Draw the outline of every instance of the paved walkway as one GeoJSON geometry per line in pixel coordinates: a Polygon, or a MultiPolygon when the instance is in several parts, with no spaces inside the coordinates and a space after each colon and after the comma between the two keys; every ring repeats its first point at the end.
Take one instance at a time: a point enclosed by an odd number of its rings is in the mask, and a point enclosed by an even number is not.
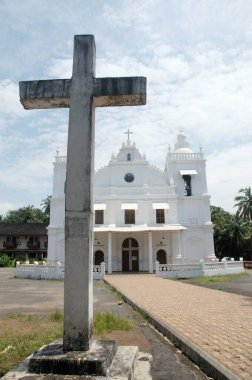
{"type": "Polygon", "coordinates": [[[223,365],[240,379],[252,380],[252,299],[247,297],[242,296],[182,283],[166,279],[158,278],[153,275],[108,275],[104,278],[113,286],[139,307],[159,320],[169,328],[176,331],[199,348],[201,352],[205,353],[223,365]]]}

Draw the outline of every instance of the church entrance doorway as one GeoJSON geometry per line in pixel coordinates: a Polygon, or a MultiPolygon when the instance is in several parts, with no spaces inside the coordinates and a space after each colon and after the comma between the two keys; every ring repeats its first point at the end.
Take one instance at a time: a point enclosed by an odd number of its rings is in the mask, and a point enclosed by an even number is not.
{"type": "Polygon", "coordinates": [[[167,263],[166,260],[166,254],[165,250],[161,249],[159,250],[158,250],[157,254],[157,258],[156,258],[159,263],[161,264],[165,264],[167,263]]]}
{"type": "Polygon", "coordinates": [[[102,262],[104,262],[104,253],[100,250],[99,250],[95,252],[95,261],[94,265],[101,265],[102,262]]]}
{"type": "Polygon", "coordinates": [[[138,243],[136,239],[132,238],[128,238],[123,241],[122,248],[122,271],[126,272],[133,271],[139,271],[139,252],[138,243]]]}

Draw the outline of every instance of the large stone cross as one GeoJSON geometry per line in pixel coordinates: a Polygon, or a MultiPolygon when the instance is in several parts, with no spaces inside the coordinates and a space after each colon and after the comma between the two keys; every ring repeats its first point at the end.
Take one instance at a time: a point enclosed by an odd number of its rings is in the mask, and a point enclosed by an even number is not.
{"type": "Polygon", "coordinates": [[[146,103],[146,78],[142,77],[106,78],[95,78],[95,41],[93,35],[80,35],[74,37],[74,51],[72,79],[46,80],[20,82],[20,100],[25,109],[45,109],[63,107],[70,107],[67,158],[65,218],[65,272],[64,295],[64,329],[63,346],[65,351],[84,351],[90,349],[92,334],[93,308],[92,278],[93,260],[93,179],[94,175],[95,107],[142,105],[146,103]]]}

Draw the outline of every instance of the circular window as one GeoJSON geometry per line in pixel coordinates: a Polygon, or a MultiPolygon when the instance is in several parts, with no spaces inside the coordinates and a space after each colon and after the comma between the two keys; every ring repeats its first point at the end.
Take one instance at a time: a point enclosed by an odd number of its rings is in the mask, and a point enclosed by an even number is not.
{"type": "Polygon", "coordinates": [[[134,175],[132,173],[129,173],[125,174],[124,178],[126,182],[130,183],[134,181],[134,175]]]}

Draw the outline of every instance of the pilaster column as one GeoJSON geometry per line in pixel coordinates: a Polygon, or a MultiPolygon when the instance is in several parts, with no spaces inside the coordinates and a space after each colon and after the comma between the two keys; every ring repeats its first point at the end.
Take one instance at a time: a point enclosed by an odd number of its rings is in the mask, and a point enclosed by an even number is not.
{"type": "Polygon", "coordinates": [[[182,259],[181,242],[181,235],[180,231],[175,231],[177,232],[172,232],[172,253],[173,263],[181,263],[182,259]]]}
{"type": "Polygon", "coordinates": [[[110,232],[108,232],[108,274],[111,274],[112,272],[112,233],[110,232]]]}
{"type": "Polygon", "coordinates": [[[148,234],[148,238],[149,254],[149,273],[153,273],[153,255],[152,238],[152,233],[150,230],[148,234]]]}
{"type": "Polygon", "coordinates": [[[179,231],[178,234],[178,242],[179,246],[178,247],[179,251],[179,255],[181,258],[181,264],[183,264],[183,260],[181,246],[181,231],[179,231]]]}

